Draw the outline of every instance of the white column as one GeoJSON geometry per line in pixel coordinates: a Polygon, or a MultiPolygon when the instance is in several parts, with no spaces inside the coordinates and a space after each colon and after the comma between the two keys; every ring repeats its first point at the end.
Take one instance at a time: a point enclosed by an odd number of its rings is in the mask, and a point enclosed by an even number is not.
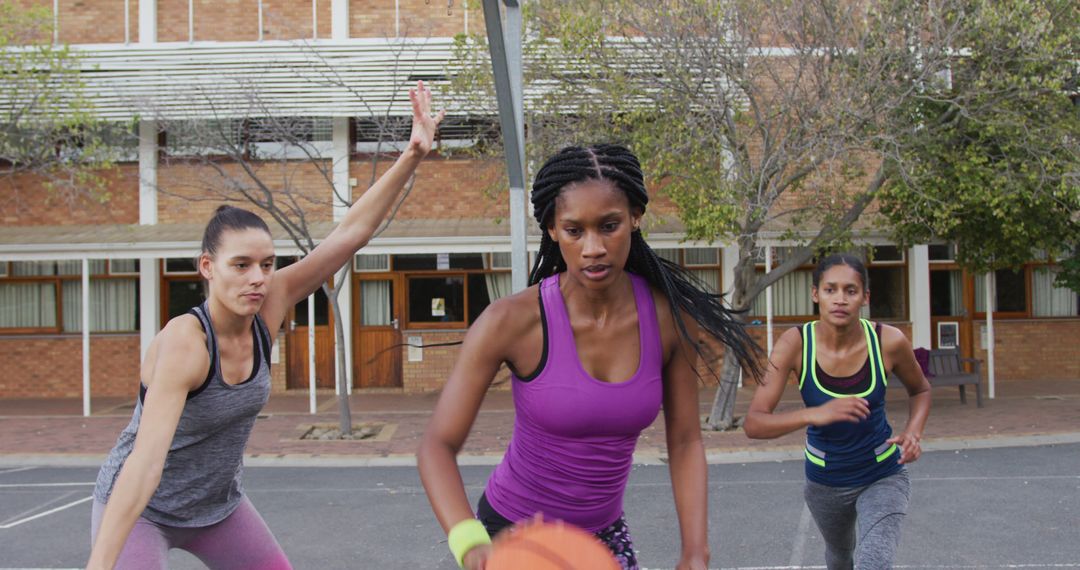
{"type": "Polygon", "coordinates": [[[722,278],[721,289],[727,297],[728,301],[731,301],[730,296],[734,288],[735,280],[735,268],[738,263],[739,248],[737,244],[732,244],[722,248],[722,278]]]}
{"type": "MultiPolygon", "coordinates": [[[[335,195],[333,199],[333,218],[335,222],[340,221],[345,215],[352,201],[349,164],[350,151],[349,140],[349,117],[333,117],[332,133],[333,147],[332,154],[335,195]]],[[[351,281],[348,277],[352,260],[341,270],[347,273],[338,295],[338,301],[342,319],[344,347],[335,347],[336,350],[344,350],[346,370],[340,370],[339,358],[334,357],[335,378],[342,377],[346,378],[347,393],[351,393],[352,388],[351,377],[352,364],[351,319],[351,281]]],[[[334,281],[342,276],[340,271],[334,281]]]]}
{"type": "Polygon", "coordinates": [[[995,342],[993,322],[993,312],[996,307],[996,273],[992,271],[985,274],[986,306],[987,342],[988,376],[988,396],[991,400],[995,398],[995,342]]]}
{"type": "Polygon", "coordinates": [[[315,354],[316,350],[315,333],[315,294],[310,294],[307,300],[308,332],[308,358],[309,402],[310,414],[315,414],[317,409],[316,402],[316,363],[315,354]]]}
{"type": "Polygon", "coordinates": [[[139,12],[139,31],[138,44],[151,44],[157,42],[157,0],[138,0],[139,12]]]}
{"type": "Polygon", "coordinates": [[[90,342],[89,299],[89,261],[86,257],[82,259],[82,289],[81,293],[82,311],[82,363],[83,385],[83,416],[89,416],[91,412],[90,403],[90,393],[91,389],[90,378],[90,342]]]}
{"type": "MultiPolygon", "coordinates": [[[[157,144],[158,130],[156,122],[144,120],[139,123],[139,219],[141,225],[156,225],[158,220],[157,187],[158,148],[157,144]]],[[[160,286],[159,259],[152,257],[142,257],[140,261],[140,333],[141,359],[145,357],[151,342],[159,330],[160,316],[160,286]]]]}
{"type": "Polygon", "coordinates": [[[349,38],[349,30],[350,26],[349,17],[349,0],[332,0],[331,11],[332,9],[332,40],[344,40],[349,38]]]}
{"type": "MultiPolygon", "coordinates": [[[[773,306],[771,292],[771,285],[762,292],[766,295],[766,315],[767,337],[767,354],[771,355],[773,350],[773,306]]],[[[768,245],[765,249],[765,274],[767,275],[771,270],[771,260],[772,246],[768,245]]]]}
{"type": "Polygon", "coordinates": [[[349,163],[350,150],[349,145],[349,117],[333,117],[332,122],[332,149],[331,156],[334,193],[331,197],[333,208],[333,220],[337,222],[343,219],[351,202],[351,193],[349,163]]]}
{"type": "MultiPolygon", "coordinates": [[[[348,263],[334,279],[339,279],[343,272],[345,277],[338,293],[338,300],[340,312],[342,316],[343,340],[344,346],[340,348],[344,351],[346,371],[337,370],[337,374],[343,375],[346,381],[347,393],[352,394],[353,383],[351,376],[353,369],[352,319],[351,302],[351,280],[352,260],[348,263]]],[[[340,367],[338,359],[334,359],[336,369],[340,367]]]]}
{"type": "Polygon", "coordinates": [[[928,246],[924,244],[911,247],[908,252],[908,285],[909,297],[908,301],[912,335],[911,339],[913,347],[931,349],[931,323],[930,284],[928,246]]]}

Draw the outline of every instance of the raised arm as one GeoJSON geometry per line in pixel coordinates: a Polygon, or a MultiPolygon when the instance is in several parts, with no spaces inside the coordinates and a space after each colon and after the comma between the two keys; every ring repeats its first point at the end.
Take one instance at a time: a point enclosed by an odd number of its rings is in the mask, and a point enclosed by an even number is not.
{"type": "MultiPolygon", "coordinates": [[[[710,556],[707,526],[707,485],[708,475],[699,417],[698,378],[696,372],[697,352],[676,330],[670,311],[658,306],[658,317],[672,348],[665,362],[663,373],[664,381],[663,401],[666,439],[674,500],[679,521],[682,550],[677,570],[703,570],[707,568],[710,556]]],[[[692,319],[685,319],[684,323],[693,338],[697,338],[698,328],[692,319]]]]}
{"type": "Polygon", "coordinates": [[[261,313],[272,333],[279,328],[289,308],[316,290],[353,257],[356,251],[368,243],[421,161],[431,149],[437,128],[445,114],[444,110],[433,116],[431,112],[431,92],[421,81],[409,93],[412,106],[413,122],[409,145],[390,168],[351,206],[338,226],[313,250],[301,260],[277,272],[261,313]]]}
{"type": "Polygon", "coordinates": [[[197,388],[205,380],[210,364],[203,334],[197,320],[191,316],[182,316],[169,322],[155,340],[148,354],[147,361],[153,363],[138,430],[133,449],[119,473],[106,506],[87,566],[88,569],[111,569],[116,562],[132,528],[158,487],[168,451],[189,392],[197,388]]]}
{"type": "Polygon", "coordinates": [[[888,325],[882,325],[882,348],[894,372],[904,384],[909,396],[909,417],[904,430],[890,438],[889,442],[898,444],[901,452],[900,463],[910,463],[916,461],[921,455],[921,439],[931,405],[931,387],[915,357],[911,343],[900,330],[888,325]]]}
{"type": "Polygon", "coordinates": [[[784,333],[777,342],[771,355],[763,384],[757,387],[749,408],[744,426],[745,435],[753,439],[769,439],[776,438],[812,425],[820,426],[842,421],[857,422],[869,416],[869,408],[865,399],[857,397],[836,398],[823,405],[779,413],[775,412],[791,371],[800,371],[799,364],[802,349],[801,336],[797,328],[791,328],[784,333]]]}

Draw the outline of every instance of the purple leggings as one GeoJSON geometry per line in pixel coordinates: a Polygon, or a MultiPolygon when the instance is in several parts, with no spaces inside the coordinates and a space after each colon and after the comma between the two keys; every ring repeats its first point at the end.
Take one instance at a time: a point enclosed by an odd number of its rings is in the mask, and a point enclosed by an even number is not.
{"type": "MultiPolygon", "coordinates": [[[[196,556],[212,570],[240,570],[244,569],[291,570],[290,563],[266,524],[248,499],[244,497],[237,509],[223,520],[210,526],[190,528],[168,526],[155,523],[141,517],[137,520],[116,563],[115,570],[144,569],[148,570],[167,569],[167,552],[174,547],[184,550],[196,556]]],[[[94,500],[92,512],[91,545],[96,537],[106,505],[94,500]]]]}

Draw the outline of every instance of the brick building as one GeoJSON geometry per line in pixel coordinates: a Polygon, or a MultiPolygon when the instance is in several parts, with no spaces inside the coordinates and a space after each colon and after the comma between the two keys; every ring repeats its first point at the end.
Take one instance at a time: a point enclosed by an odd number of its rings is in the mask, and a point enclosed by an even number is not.
{"type": "MultiPolygon", "coordinates": [[[[42,199],[13,203],[13,195],[43,196],[42,181],[29,175],[0,182],[0,343],[9,371],[0,378],[0,397],[75,397],[83,393],[83,299],[88,299],[89,392],[96,396],[133,395],[141,353],[166,320],[201,300],[201,288],[191,260],[198,251],[203,224],[220,201],[212,198],[240,167],[221,158],[212,165],[188,158],[182,134],[163,127],[170,119],[229,121],[246,126],[266,113],[306,120],[316,160],[295,160],[282,172],[268,172],[267,179],[288,179],[288,190],[299,197],[316,238],[326,234],[345,208],[335,195],[357,195],[388,162],[373,159],[373,116],[408,117],[404,87],[419,77],[438,82],[450,57],[453,36],[482,27],[480,11],[423,0],[124,0],[20,0],[54,10],[57,42],[71,44],[84,58],[89,94],[105,119],[137,122],[129,154],[106,177],[110,200],[69,204],[42,199]],[[267,94],[256,109],[244,93],[253,88],[267,94]]],[[[437,345],[459,340],[484,306],[510,290],[507,197],[489,191],[501,166],[434,154],[418,170],[415,186],[389,227],[356,257],[340,296],[344,313],[349,378],[353,389],[437,390],[449,373],[457,348],[437,345]]],[[[868,229],[861,237],[874,251],[870,272],[874,293],[868,316],[896,324],[909,333],[917,347],[955,346],[967,355],[985,358],[985,279],[957,269],[949,244],[926,244],[904,250],[868,229]]],[[[1080,305],[1076,293],[1053,288],[1052,266],[1037,259],[1018,272],[997,272],[996,375],[1002,381],[1048,378],[1080,379],[1080,305]]],[[[274,390],[305,389],[308,384],[308,326],[315,327],[317,385],[332,388],[335,364],[330,318],[325,298],[315,295],[315,322],[307,320],[307,302],[299,304],[275,344],[274,390]]],[[[650,244],[722,291],[731,283],[735,247],[685,242],[672,205],[661,197],[650,209],[650,244]]],[[[772,286],[772,321],[780,328],[813,318],[807,266],[772,286]]],[[[754,331],[764,342],[768,309],[763,295],[753,309],[754,331]]],[[[783,258],[785,245],[777,231],[760,263],[762,268],[783,258]]],[[[297,249],[283,232],[275,235],[279,256],[297,255],[297,249]]],[[[449,149],[455,139],[444,134],[439,144],[449,149]]]]}

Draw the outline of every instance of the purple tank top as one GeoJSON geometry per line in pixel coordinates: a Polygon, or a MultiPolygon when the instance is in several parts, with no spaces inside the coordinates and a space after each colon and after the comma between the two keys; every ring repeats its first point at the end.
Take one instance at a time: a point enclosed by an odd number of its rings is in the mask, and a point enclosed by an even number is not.
{"type": "Polygon", "coordinates": [[[632,456],[640,432],[655,420],[662,404],[662,346],[653,298],[646,280],[630,273],[639,321],[639,368],[630,379],[612,384],[595,379],[585,371],[578,356],[568,315],[559,287],[559,274],[542,280],[540,294],[545,324],[546,360],[540,363],[541,370],[529,381],[513,376],[512,388],[516,414],[513,435],[504,458],[491,475],[485,493],[490,505],[505,518],[517,522],[542,512],[545,519],[560,519],[596,533],[616,521],[622,514],[622,498],[632,464],[632,456]]]}

